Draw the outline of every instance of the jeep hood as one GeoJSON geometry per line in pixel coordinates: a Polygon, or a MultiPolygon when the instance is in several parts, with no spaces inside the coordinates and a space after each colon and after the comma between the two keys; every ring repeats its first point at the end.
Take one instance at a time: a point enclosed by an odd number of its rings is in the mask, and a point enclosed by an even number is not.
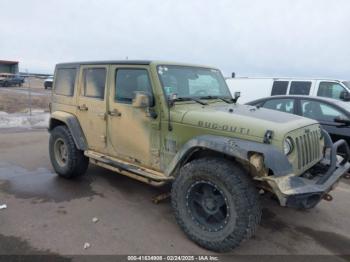
{"type": "Polygon", "coordinates": [[[198,105],[196,104],[176,105],[172,113],[173,119],[172,121],[201,128],[213,130],[220,132],[231,133],[233,137],[242,136],[248,136],[258,138],[263,138],[267,130],[274,131],[273,139],[282,140],[287,133],[300,128],[318,123],[316,121],[306,118],[291,114],[247,105],[212,103],[205,106],[198,105]]]}

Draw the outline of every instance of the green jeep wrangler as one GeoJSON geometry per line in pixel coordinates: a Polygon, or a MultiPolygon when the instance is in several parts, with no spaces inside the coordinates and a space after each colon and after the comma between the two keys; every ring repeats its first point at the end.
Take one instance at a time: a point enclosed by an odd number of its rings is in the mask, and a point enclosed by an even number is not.
{"type": "Polygon", "coordinates": [[[348,145],[342,140],[332,143],[328,134],[313,120],[266,109],[237,104],[238,94],[232,97],[220,71],[215,68],[167,62],[127,61],[64,63],[56,65],[53,88],[49,129],[50,135],[49,151],[53,168],[61,177],[72,178],[82,175],[86,172],[89,162],[158,187],[172,182],[171,200],[177,222],[189,238],[201,246],[217,252],[224,252],[237,247],[243,240],[252,236],[260,220],[259,190],[264,190],[274,194],[282,206],[301,208],[312,208],[322,199],[330,198],[329,193],[350,167],[348,145]],[[341,156],[336,153],[341,146],[346,153],[341,156]]]}

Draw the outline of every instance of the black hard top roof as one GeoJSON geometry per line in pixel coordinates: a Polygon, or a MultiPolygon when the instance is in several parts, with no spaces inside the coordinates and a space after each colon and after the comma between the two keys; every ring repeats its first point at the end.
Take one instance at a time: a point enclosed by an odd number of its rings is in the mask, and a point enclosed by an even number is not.
{"type": "Polygon", "coordinates": [[[59,66],[70,66],[89,65],[103,65],[112,64],[131,65],[148,65],[153,61],[149,60],[108,60],[106,61],[90,61],[78,62],[74,62],[60,63],[56,65],[59,66]]]}

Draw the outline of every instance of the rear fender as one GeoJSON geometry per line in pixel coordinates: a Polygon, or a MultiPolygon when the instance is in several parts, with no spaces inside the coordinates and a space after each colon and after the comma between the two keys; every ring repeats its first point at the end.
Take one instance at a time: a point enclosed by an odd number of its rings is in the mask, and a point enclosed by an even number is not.
{"type": "Polygon", "coordinates": [[[59,125],[63,124],[67,126],[69,130],[73,137],[74,141],[76,145],[79,150],[86,150],[88,149],[87,142],[77,117],[69,113],[60,111],[56,111],[51,114],[49,125],[49,131],[50,131],[58,125],[59,125]]]}

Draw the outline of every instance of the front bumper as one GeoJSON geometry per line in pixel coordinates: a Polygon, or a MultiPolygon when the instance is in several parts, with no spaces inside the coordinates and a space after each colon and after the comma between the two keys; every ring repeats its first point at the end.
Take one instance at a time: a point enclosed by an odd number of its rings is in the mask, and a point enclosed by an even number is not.
{"type": "MultiPolygon", "coordinates": [[[[324,159],[317,164],[317,174],[308,177],[303,174],[300,177],[293,174],[282,176],[268,176],[263,178],[269,185],[278,198],[282,206],[285,206],[299,208],[311,208],[317,205],[322,198],[330,191],[334,189],[341,177],[347,173],[350,168],[350,152],[349,147],[344,140],[340,140],[332,144],[328,133],[324,139],[328,140],[326,144],[330,150],[329,154],[325,154],[324,159]],[[344,158],[337,155],[338,151],[342,146],[345,153],[344,158]]],[[[305,172],[308,173],[309,170],[305,172]]]]}

